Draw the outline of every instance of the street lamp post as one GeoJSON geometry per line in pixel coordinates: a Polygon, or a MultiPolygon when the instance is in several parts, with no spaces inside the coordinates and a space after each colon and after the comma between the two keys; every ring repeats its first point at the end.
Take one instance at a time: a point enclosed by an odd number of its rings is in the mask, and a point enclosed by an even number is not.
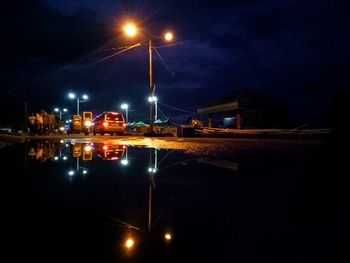
{"type": "Polygon", "coordinates": [[[68,111],[66,110],[68,109],[64,108],[62,110],[59,108],[55,108],[54,111],[59,113],[59,120],[63,119],[62,118],[62,112],[64,112],[64,113],[68,111]]]}
{"type": "MultiPolygon", "coordinates": [[[[156,96],[152,96],[148,98],[148,100],[151,104],[153,109],[153,106],[154,104],[155,112],[154,117],[155,121],[158,119],[157,114],[157,103],[158,99],[156,96]]],[[[153,112],[153,111],[152,109],[152,114],[153,112]]]]}
{"type": "MultiPolygon", "coordinates": [[[[149,58],[149,81],[150,93],[150,97],[155,98],[155,87],[153,81],[153,75],[152,54],[152,50],[153,46],[152,41],[151,39],[148,40],[149,58]]],[[[124,31],[127,36],[133,37],[137,35],[137,29],[135,25],[130,23],[124,26],[124,31]]],[[[153,107],[155,106],[156,109],[157,103],[155,99],[150,105],[150,132],[152,133],[154,132],[153,127],[153,107]]],[[[173,35],[171,32],[167,32],[166,34],[165,32],[164,39],[167,41],[172,41],[173,39],[173,35]]],[[[157,113],[158,112],[155,112],[155,117],[157,113]]]]}
{"type": "Polygon", "coordinates": [[[126,114],[126,123],[128,123],[128,104],[125,103],[121,105],[121,108],[125,110],[126,114]]]}
{"type": "Polygon", "coordinates": [[[75,93],[69,93],[68,96],[70,99],[75,99],[76,97],[77,107],[77,114],[78,116],[80,111],[79,109],[79,105],[81,102],[85,102],[88,98],[88,96],[86,94],[82,95],[82,99],[84,99],[84,101],[81,101],[79,97],[80,96],[76,96],[75,93]]]}

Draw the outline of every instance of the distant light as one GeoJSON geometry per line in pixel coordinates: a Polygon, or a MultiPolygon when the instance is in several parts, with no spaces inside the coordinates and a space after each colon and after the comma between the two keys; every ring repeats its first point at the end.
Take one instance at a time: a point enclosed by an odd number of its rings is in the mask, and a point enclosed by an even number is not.
{"type": "Polygon", "coordinates": [[[54,108],[55,113],[56,112],[59,112],[59,108],[54,108]]]}
{"type": "Polygon", "coordinates": [[[67,157],[65,156],[62,157],[63,160],[67,160],[67,157]]]}
{"type": "Polygon", "coordinates": [[[86,152],[90,152],[92,149],[93,148],[89,145],[86,145],[84,149],[86,152]]]}
{"type": "Polygon", "coordinates": [[[91,121],[85,121],[85,126],[89,127],[93,124],[92,123],[91,121]]]}
{"type": "Polygon", "coordinates": [[[134,245],[134,240],[130,238],[128,238],[125,243],[125,246],[129,249],[133,247],[134,245]]]}
{"type": "Polygon", "coordinates": [[[67,120],[71,123],[72,121],[72,119],[67,120]]]}
{"type": "Polygon", "coordinates": [[[173,36],[174,37],[172,33],[171,32],[167,32],[164,36],[165,40],[168,41],[169,41],[173,40],[173,36]]]}
{"type": "Polygon", "coordinates": [[[155,96],[150,96],[149,98],[148,96],[148,101],[151,102],[157,102],[158,100],[159,99],[155,96]]]}
{"type": "Polygon", "coordinates": [[[64,143],[64,140],[60,140],[60,143],[64,143]]]}
{"type": "Polygon", "coordinates": [[[172,239],[172,235],[170,233],[166,233],[164,236],[165,239],[167,240],[171,240],[172,239]]]}
{"type": "Polygon", "coordinates": [[[55,155],[54,160],[58,160],[59,158],[60,157],[56,156],[55,155]]]}
{"type": "Polygon", "coordinates": [[[129,164],[127,163],[129,163],[127,159],[122,159],[121,162],[121,164],[125,166],[129,164]]]}
{"type": "Polygon", "coordinates": [[[153,169],[150,167],[149,169],[148,167],[148,172],[150,172],[151,173],[153,169]]]}
{"type": "Polygon", "coordinates": [[[128,36],[133,37],[136,35],[137,31],[137,29],[135,25],[131,23],[129,23],[125,25],[123,29],[124,29],[124,33],[128,36]]]}
{"type": "Polygon", "coordinates": [[[88,99],[88,95],[85,94],[81,97],[86,100],[88,99]]]}
{"type": "Polygon", "coordinates": [[[88,171],[87,170],[83,170],[83,173],[84,175],[88,173],[88,171]]]}
{"type": "Polygon", "coordinates": [[[64,107],[63,112],[67,112],[68,111],[66,107],[65,109],[64,107]]]}
{"type": "Polygon", "coordinates": [[[72,176],[76,173],[72,170],[70,170],[68,173],[69,176],[72,176]]]}
{"type": "Polygon", "coordinates": [[[65,128],[64,127],[60,127],[59,130],[63,131],[65,128]]]}
{"type": "Polygon", "coordinates": [[[121,105],[121,108],[124,109],[128,109],[128,104],[125,103],[121,105]]]}
{"type": "Polygon", "coordinates": [[[69,93],[68,96],[70,99],[74,99],[75,98],[75,94],[73,93],[69,93]]]}

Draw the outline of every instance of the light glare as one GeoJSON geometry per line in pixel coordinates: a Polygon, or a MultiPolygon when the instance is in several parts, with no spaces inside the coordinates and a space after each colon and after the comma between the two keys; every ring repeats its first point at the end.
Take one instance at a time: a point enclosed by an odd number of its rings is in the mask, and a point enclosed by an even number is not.
{"type": "Polygon", "coordinates": [[[134,245],[134,240],[130,238],[126,240],[125,245],[128,249],[132,248],[134,245]]]}
{"type": "Polygon", "coordinates": [[[164,37],[166,41],[170,41],[173,40],[173,34],[171,32],[167,32],[164,36],[164,37]]]}
{"type": "Polygon", "coordinates": [[[172,235],[170,233],[166,233],[164,236],[165,239],[167,240],[171,240],[172,239],[172,235]]]}
{"type": "Polygon", "coordinates": [[[127,36],[134,37],[136,35],[137,31],[136,26],[134,24],[130,23],[126,24],[124,27],[124,31],[127,36]]]}

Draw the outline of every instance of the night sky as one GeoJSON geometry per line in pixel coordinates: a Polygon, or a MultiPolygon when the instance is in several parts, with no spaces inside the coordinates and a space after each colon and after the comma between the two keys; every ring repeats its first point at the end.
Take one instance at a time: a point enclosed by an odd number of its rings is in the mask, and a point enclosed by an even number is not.
{"type": "Polygon", "coordinates": [[[77,105],[66,96],[68,92],[86,93],[92,98],[86,103],[81,105],[82,110],[92,110],[95,114],[105,110],[121,111],[120,104],[126,101],[130,106],[129,121],[147,120],[149,111],[147,98],[149,94],[148,61],[148,50],[146,45],[138,47],[104,61],[99,60],[117,52],[118,48],[140,42],[142,38],[129,40],[121,33],[121,26],[126,19],[136,21],[146,39],[152,39],[160,56],[154,52],[154,80],[160,108],[168,117],[177,118],[190,116],[186,113],[170,109],[166,105],[193,112],[201,105],[220,98],[237,90],[252,90],[276,99],[286,104],[296,124],[310,123],[310,127],[328,127],[332,121],[332,106],[348,92],[350,84],[350,36],[349,31],[350,13],[347,1],[327,0],[310,1],[290,0],[277,1],[249,0],[213,1],[152,0],[125,1],[111,0],[32,0],[28,1],[13,1],[2,9],[1,21],[5,30],[2,34],[1,85],[1,112],[11,112],[11,114],[2,114],[1,121],[3,125],[21,119],[24,112],[24,101],[28,102],[28,112],[44,109],[49,110],[57,106],[68,107],[71,112],[75,111],[77,105]],[[160,37],[167,28],[175,33],[174,46],[160,48],[165,44],[160,37]]]}

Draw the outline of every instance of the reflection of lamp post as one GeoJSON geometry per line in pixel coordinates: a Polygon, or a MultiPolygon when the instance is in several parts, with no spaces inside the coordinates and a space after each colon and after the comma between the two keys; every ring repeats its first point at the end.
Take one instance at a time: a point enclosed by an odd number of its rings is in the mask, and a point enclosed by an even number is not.
{"type": "Polygon", "coordinates": [[[154,177],[157,171],[157,150],[155,147],[154,149],[150,149],[150,162],[151,166],[148,169],[149,174],[150,172],[150,177],[149,194],[149,198],[148,223],[148,228],[149,232],[151,231],[151,227],[152,211],[152,189],[154,186],[154,177]],[[152,151],[153,150],[155,151],[152,151]]]}
{"type": "Polygon", "coordinates": [[[82,102],[86,102],[86,101],[88,98],[88,96],[84,94],[83,96],[82,94],[82,99],[85,99],[83,100],[84,101],[80,100],[79,96],[76,96],[75,93],[69,93],[68,96],[70,99],[75,99],[76,97],[77,107],[77,115],[79,115],[79,104],[82,102]]]}
{"type": "Polygon", "coordinates": [[[126,148],[125,151],[125,158],[121,160],[121,164],[124,166],[127,166],[129,164],[128,157],[128,148],[126,148]]]}
{"type": "Polygon", "coordinates": [[[54,110],[55,112],[59,112],[59,120],[63,119],[62,118],[62,112],[66,113],[68,110],[65,108],[62,109],[62,110],[59,108],[55,108],[54,110]]]}
{"type": "MultiPolygon", "coordinates": [[[[149,56],[149,79],[150,93],[150,97],[155,97],[155,87],[153,81],[153,76],[152,55],[152,48],[153,48],[151,39],[148,40],[149,56]]],[[[134,24],[130,23],[124,26],[124,32],[127,36],[131,37],[135,37],[137,34],[137,28],[134,24]]],[[[150,106],[150,132],[152,133],[154,132],[153,127],[153,103],[151,103],[150,106]]],[[[167,32],[166,34],[165,32],[164,39],[167,41],[172,41],[174,36],[171,32],[167,32]]]]}
{"type": "Polygon", "coordinates": [[[125,110],[126,114],[126,123],[128,123],[128,104],[125,103],[121,105],[121,108],[125,110]]]}

